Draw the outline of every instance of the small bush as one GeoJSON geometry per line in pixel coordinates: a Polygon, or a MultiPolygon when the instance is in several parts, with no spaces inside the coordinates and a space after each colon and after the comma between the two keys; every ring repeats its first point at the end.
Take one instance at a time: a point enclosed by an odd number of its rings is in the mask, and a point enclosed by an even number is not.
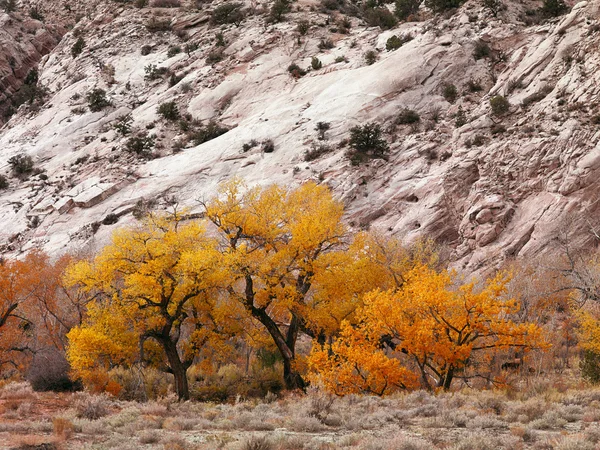
{"type": "Polygon", "coordinates": [[[169,31],[171,30],[171,25],[170,20],[166,19],[159,19],[154,16],[145,24],[146,28],[149,32],[154,33],[169,31]]]}
{"type": "Polygon", "coordinates": [[[157,107],[157,113],[164,119],[168,121],[175,121],[179,119],[180,115],[179,110],[177,104],[173,101],[169,102],[163,103],[157,107]]]}
{"type": "Polygon", "coordinates": [[[299,67],[296,63],[292,63],[287,69],[289,73],[290,73],[292,77],[297,79],[305,75],[306,75],[306,70],[303,69],[299,67]]]}
{"type": "Polygon", "coordinates": [[[97,420],[107,415],[110,411],[110,402],[105,395],[98,395],[80,394],[75,401],[75,408],[77,417],[92,420],[97,420]]]}
{"type": "Polygon", "coordinates": [[[332,152],[332,147],[323,144],[318,146],[314,146],[309,150],[304,153],[304,161],[308,162],[313,161],[327,154],[332,152]]]}
{"type": "Polygon", "coordinates": [[[386,50],[389,51],[393,51],[399,48],[406,43],[412,40],[414,38],[409,34],[404,34],[400,36],[400,37],[396,35],[391,36],[386,42],[386,50]]]}
{"type": "Polygon", "coordinates": [[[167,55],[169,58],[173,57],[182,52],[182,50],[180,46],[173,46],[168,49],[167,55]]]}
{"type": "Polygon", "coordinates": [[[206,126],[202,126],[187,133],[187,135],[190,140],[193,141],[194,145],[200,145],[206,142],[216,138],[230,130],[228,128],[218,124],[217,122],[211,120],[206,126]]]}
{"type": "Polygon", "coordinates": [[[471,93],[482,91],[483,89],[480,80],[470,78],[467,82],[466,86],[469,92],[473,92],[471,93]]]}
{"type": "Polygon", "coordinates": [[[142,56],[146,56],[152,53],[153,47],[150,45],[143,45],[141,48],[141,54],[142,56]]]}
{"type": "Polygon", "coordinates": [[[113,128],[120,134],[124,136],[130,133],[131,129],[131,126],[133,119],[131,114],[124,114],[126,115],[119,116],[116,121],[113,125],[113,128]]]}
{"type": "Polygon", "coordinates": [[[149,136],[145,133],[140,133],[135,136],[133,136],[126,141],[125,146],[126,151],[137,155],[143,157],[150,157],[154,148],[155,142],[155,137],[149,136]]]}
{"type": "Polygon", "coordinates": [[[364,54],[364,58],[367,65],[371,65],[375,63],[377,60],[377,53],[371,49],[364,54]]]}
{"type": "Polygon", "coordinates": [[[181,6],[181,1],[179,0],[152,0],[151,5],[152,7],[169,8],[176,8],[181,6]]]}
{"type": "Polygon", "coordinates": [[[395,0],[395,15],[401,20],[407,20],[411,16],[415,15],[418,11],[422,0],[395,0]]]}
{"type": "Polygon", "coordinates": [[[44,22],[45,18],[42,12],[38,7],[34,6],[29,11],[29,15],[32,19],[44,22]]]}
{"type": "Polygon", "coordinates": [[[262,145],[262,149],[263,153],[273,153],[275,149],[275,146],[273,140],[269,139],[265,141],[264,141],[262,145]]]}
{"type": "Polygon", "coordinates": [[[106,91],[100,88],[96,88],[89,92],[86,97],[90,111],[94,112],[98,112],[107,107],[111,106],[111,103],[107,100],[106,95],[106,91]]]}
{"type": "Polygon", "coordinates": [[[420,122],[420,116],[416,111],[406,108],[399,114],[399,115],[396,120],[397,125],[398,124],[412,124],[420,122]]]}
{"type": "Polygon", "coordinates": [[[273,450],[276,448],[274,444],[265,437],[252,436],[252,437],[244,442],[242,446],[242,450],[273,450]]]}
{"type": "Polygon", "coordinates": [[[335,47],[335,45],[332,40],[328,38],[329,39],[321,39],[318,45],[319,50],[326,50],[331,49],[335,47]]]}
{"type": "Polygon", "coordinates": [[[540,10],[543,16],[551,18],[552,17],[557,17],[567,13],[569,11],[569,7],[565,4],[564,0],[544,0],[542,8],[540,10]]]}
{"type": "Polygon", "coordinates": [[[447,101],[452,104],[455,102],[458,96],[458,91],[455,85],[453,84],[447,83],[443,86],[442,90],[442,94],[446,101],[447,101]]]}
{"type": "Polygon", "coordinates": [[[311,60],[311,66],[313,70],[318,70],[322,68],[323,66],[322,62],[316,57],[313,56],[311,60]]]}
{"type": "Polygon", "coordinates": [[[462,107],[463,106],[459,106],[458,112],[456,113],[455,120],[455,128],[459,128],[465,125],[468,121],[466,114],[462,107]]]}
{"type": "Polygon", "coordinates": [[[218,49],[213,49],[207,56],[206,60],[205,60],[207,64],[215,64],[223,60],[224,58],[224,54],[222,48],[216,48],[218,49]]]}
{"type": "Polygon", "coordinates": [[[425,5],[436,13],[440,13],[451,9],[458,8],[462,2],[462,0],[425,0],[425,5]]]}
{"type": "Polygon", "coordinates": [[[83,37],[79,37],[76,42],[75,42],[71,48],[71,54],[73,58],[75,58],[81,54],[83,50],[86,45],[85,41],[83,37]]]}
{"type": "Polygon", "coordinates": [[[211,14],[211,18],[210,20],[211,24],[216,25],[234,24],[239,27],[245,16],[243,10],[243,3],[238,3],[228,2],[230,3],[225,3],[215,8],[211,14]]]}
{"type": "Polygon", "coordinates": [[[32,158],[28,155],[22,153],[14,156],[9,159],[8,162],[14,174],[18,176],[28,174],[33,171],[34,164],[32,158]]]}
{"type": "Polygon", "coordinates": [[[365,157],[380,158],[386,159],[389,152],[389,146],[386,140],[382,137],[383,133],[381,126],[379,124],[371,122],[361,126],[356,126],[350,129],[350,134],[349,145],[354,151],[349,155],[351,160],[354,165],[358,164],[366,159],[365,157]]]}
{"type": "Polygon", "coordinates": [[[310,23],[308,20],[302,19],[297,22],[297,26],[296,28],[298,32],[302,35],[306,35],[310,28],[310,23]]]}
{"type": "Polygon", "coordinates": [[[0,175],[0,190],[4,190],[8,188],[9,187],[9,183],[7,178],[3,175],[0,175]]]}
{"type": "Polygon", "coordinates": [[[284,15],[291,10],[290,1],[288,0],[276,0],[271,7],[268,18],[268,22],[277,23],[283,21],[285,17],[284,15]]]}
{"type": "Polygon", "coordinates": [[[490,57],[492,53],[492,51],[489,45],[485,42],[481,40],[479,40],[474,44],[473,57],[476,61],[477,60],[490,57]]]}
{"type": "Polygon", "coordinates": [[[374,8],[366,8],[363,13],[364,19],[369,26],[378,26],[380,29],[385,30],[392,28],[396,25],[398,21],[395,15],[389,11],[386,7],[378,7],[374,8]]]}
{"type": "Polygon", "coordinates": [[[325,122],[321,121],[316,124],[315,131],[319,132],[318,133],[318,139],[321,140],[325,140],[325,133],[330,129],[331,125],[329,122],[325,122]]]}
{"type": "Polygon", "coordinates": [[[510,105],[509,101],[504,97],[500,95],[496,95],[489,100],[492,112],[492,114],[497,116],[501,116],[505,114],[509,111],[510,105]]]}

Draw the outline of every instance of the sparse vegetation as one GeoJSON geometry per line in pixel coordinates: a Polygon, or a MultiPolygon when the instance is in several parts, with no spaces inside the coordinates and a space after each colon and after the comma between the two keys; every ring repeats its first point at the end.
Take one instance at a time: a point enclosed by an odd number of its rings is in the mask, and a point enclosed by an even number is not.
{"type": "Polygon", "coordinates": [[[446,101],[447,101],[452,104],[455,103],[456,100],[458,96],[458,91],[455,85],[450,83],[447,83],[443,85],[442,90],[442,94],[446,101]]]}
{"type": "Polygon", "coordinates": [[[179,120],[180,116],[179,110],[177,104],[173,100],[169,102],[161,103],[157,108],[157,112],[159,116],[168,121],[175,121],[179,120]]]}
{"type": "Polygon", "coordinates": [[[396,35],[391,36],[386,42],[386,49],[387,51],[391,51],[395,50],[399,48],[406,43],[411,41],[414,38],[409,34],[404,34],[399,37],[396,35]]]}
{"type": "Polygon", "coordinates": [[[419,8],[422,0],[395,0],[395,15],[401,20],[407,20],[418,13],[419,8]]]}
{"type": "Polygon", "coordinates": [[[150,158],[154,149],[155,143],[155,138],[151,136],[146,133],[141,132],[131,137],[125,142],[125,150],[138,156],[146,158],[150,158]]]}
{"type": "Polygon", "coordinates": [[[112,105],[106,96],[106,91],[100,88],[95,88],[86,95],[86,98],[90,111],[94,112],[98,112],[112,105]]]}
{"type": "Polygon", "coordinates": [[[13,173],[17,176],[21,176],[29,174],[33,171],[34,166],[33,159],[28,155],[21,153],[10,157],[8,161],[10,166],[13,173]]]}
{"type": "Polygon", "coordinates": [[[381,126],[376,123],[368,123],[362,126],[356,126],[350,129],[350,135],[349,144],[352,150],[349,154],[350,159],[353,164],[357,165],[371,158],[377,158],[386,159],[389,152],[389,145],[383,137],[383,132],[381,126]]]}
{"type": "Polygon", "coordinates": [[[372,65],[373,64],[377,61],[378,57],[377,53],[373,50],[368,50],[364,55],[364,59],[366,64],[368,65],[372,65]]]}
{"type": "Polygon", "coordinates": [[[81,54],[86,45],[85,41],[83,37],[79,37],[76,42],[75,42],[71,48],[71,54],[73,58],[75,58],[81,54]]]}
{"type": "Polygon", "coordinates": [[[245,15],[243,11],[243,4],[234,2],[227,2],[215,8],[211,14],[211,24],[216,25],[234,24],[239,27],[244,19],[245,15]]]}
{"type": "Polygon", "coordinates": [[[509,112],[510,105],[509,101],[504,97],[500,95],[496,95],[489,100],[490,105],[491,109],[493,115],[498,116],[504,115],[509,112]]]}

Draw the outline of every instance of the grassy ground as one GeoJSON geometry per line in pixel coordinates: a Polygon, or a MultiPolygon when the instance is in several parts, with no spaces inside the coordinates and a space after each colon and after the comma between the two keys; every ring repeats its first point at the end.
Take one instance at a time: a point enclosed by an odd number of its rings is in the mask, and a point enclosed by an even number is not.
{"type": "Polygon", "coordinates": [[[560,382],[531,378],[521,389],[506,391],[483,391],[465,390],[435,395],[420,391],[384,398],[357,396],[335,398],[314,390],[305,396],[291,394],[281,398],[271,397],[261,400],[238,401],[232,404],[180,403],[171,398],[145,403],[125,402],[82,393],[70,394],[35,393],[24,383],[7,384],[0,392],[0,448],[5,449],[226,449],[254,450],[333,449],[343,448],[373,450],[379,449],[420,450],[440,448],[457,450],[510,449],[540,449],[575,450],[600,449],[600,389],[589,387],[568,387],[560,382]]]}

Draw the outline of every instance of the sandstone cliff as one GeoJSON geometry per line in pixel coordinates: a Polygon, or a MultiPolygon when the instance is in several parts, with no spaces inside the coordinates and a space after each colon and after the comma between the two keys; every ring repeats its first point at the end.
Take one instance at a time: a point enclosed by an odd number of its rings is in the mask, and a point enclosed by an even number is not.
{"type": "MultiPolygon", "coordinates": [[[[0,24],[20,23],[29,39],[17,44],[28,49],[12,68],[0,57],[0,96],[9,97],[41,54],[38,82],[50,90],[46,102],[38,112],[23,106],[0,131],[0,170],[10,176],[8,159],[22,152],[32,156],[41,172],[24,179],[11,176],[9,188],[0,193],[0,240],[3,252],[15,254],[40,246],[54,254],[104,242],[116,226],[134,222],[132,211],[145,200],[163,208],[172,198],[197,211],[199,199],[213,195],[217,184],[235,175],[253,183],[297,184],[310,179],[328,184],[348,205],[348,222],[355,227],[373,226],[412,240],[427,235],[451,246],[456,267],[472,272],[498,266],[508,259],[546,254],[555,249],[557,232],[569,226],[576,246],[587,249],[594,241],[591,230],[600,211],[597,193],[600,186],[599,95],[600,68],[598,2],[578,2],[566,16],[528,27],[518,18],[526,6],[513,4],[496,19],[477,1],[469,1],[455,14],[445,18],[424,14],[424,21],[403,23],[385,32],[352,18],[348,35],[331,29],[338,13],[320,14],[312,0],[299,0],[285,22],[266,25],[257,2],[247,3],[255,12],[238,26],[213,27],[208,22],[213,4],[175,8],[135,7],[114,2],[87,3],[74,28],[54,46],[55,33],[34,21],[0,15],[0,24]],[[383,123],[391,146],[390,161],[376,160],[353,167],[340,143],[348,137],[350,127],[372,121],[383,123]],[[158,117],[157,105],[174,100],[181,111],[200,121],[214,120],[231,130],[201,145],[178,145],[183,135],[177,126],[158,117]],[[156,136],[156,159],[142,159],[123,150],[127,139],[114,129],[115,120],[130,112],[133,130],[145,130],[156,136]],[[96,88],[104,89],[112,106],[93,113],[87,109],[86,94],[96,88]],[[307,68],[316,55],[324,66],[296,80],[287,70],[291,62],[307,68]],[[509,111],[503,117],[492,114],[489,100],[499,94],[510,101],[509,111]],[[406,107],[419,113],[421,120],[417,125],[397,124],[397,117],[406,107]],[[414,38],[395,51],[385,51],[389,36],[409,34],[414,38]],[[305,151],[325,142],[331,150],[310,163],[304,160],[305,151]],[[276,147],[273,153],[262,152],[260,144],[244,152],[242,144],[272,139],[276,147]],[[177,78],[148,80],[152,66],[167,69],[177,78]],[[457,86],[458,98],[451,104],[443,94],[448,83],[457,86]],[[80,35],[87,44],[79,56],[73,57],[70,50],[80,35]],[[316,123],[330,122],[325,141],[317,140],[316,123]],[[299,35],[295,23],[302,18],[312,23],[306,36],[299,35]],[[169,23],[170,31],[150,32],[148,23],[169,23]],[[367,66],[364,53],[375,48],[378,61],[367,66]],[[320,40],[332,39],[333,49],[319,49],[320,40]],[[208,55],[222,50],[222,60],[207,62],[208,55]],[[216,33],[222,31],[225,47],[216,48],[216,33]],[[169,49],[198,43],[177,54],[169,49]],[[475,60],[474,50],[486,53],[475,60]]],[[[21,53],[10,45],[18,31],[1,26],[0,39],[9,54],[21,53]]],[[[54,13],[66,25],[74,18],[61,16],[58,8],[54,13]]]]}

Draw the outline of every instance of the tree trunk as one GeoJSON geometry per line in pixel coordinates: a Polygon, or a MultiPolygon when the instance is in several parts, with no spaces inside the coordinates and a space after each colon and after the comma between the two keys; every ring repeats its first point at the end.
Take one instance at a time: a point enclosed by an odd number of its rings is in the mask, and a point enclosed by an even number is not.
{"type": "Polygon", "coordinates": [[[294,359],[288,359],[284,357],[284,380],[286,389],[290,390],[294,390],[298,389],[305,390],[307,385],[302,376],[293,368],[294,359]]]}
{"type": "Polygon", "coordinates": [[[170,368],[174,376],[175,384],[175,390],[178,396],[179,400],[189,400],[190,397],[189,392],[189,388],[187,376],[187,367],[181,360],[175,343],[170,338],[160,341],[165,351],[170,368]]]}
{"type": "Polygon", "coordinates": [[[443,384],[442,386],[445,391],[449,390],[453,379],[454,373],[454,367],[450,366],[443,379],[443,384]]]}

